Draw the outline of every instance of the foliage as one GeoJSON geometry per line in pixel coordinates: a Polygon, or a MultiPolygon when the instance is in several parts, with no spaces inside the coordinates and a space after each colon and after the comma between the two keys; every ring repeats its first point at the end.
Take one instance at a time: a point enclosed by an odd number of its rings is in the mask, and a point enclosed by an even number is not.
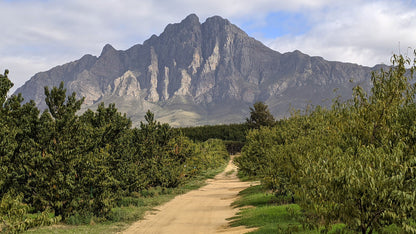
{"type": "Polygon", "coordinates": [[[206,184],[206,179],[211,179],[225,169],[226,163],[217,168],[207,170],[193,177],[188,179],[181,185],[175,188],[170,188],[156,187],[143,190],[138,193],[132,193],[129,197],[124,197],[117,202],[117,207],[112,208],[111,212],[107,215],[107,221],[103,222],[96,222],[100,220],[95,217],[91,217],[90,219],[80,216],[74,216],[71,220],[71,222],[78,225],[65,225],[63,224],[55,226],[37,228],[28,230],[26,233],[36,233],[40,234],[59,233],[95,233],[99,234],[104,233],[117,233],[121,232],[130,226],[132,222],[143,218],[146,212],[150,211],[154,211],[155,207],[167,202],[172,199],[177,195],[183,194],[191,190],[197,189],[206,184]]]}
{"type": "Polygon", "coordinates": [[[192,140],[196,141],[203,142],[209,139],[219,139],[227,141],[233,141],[244,142],[245,140],[246,132],[248,129],[247,125],[244,123],[240,124],[216,125],[195,126],[193,127],[184,127],[179,129],[183,134],[192,140]]]}
{"type": "Polygon", "coordinates": [[[247,125],[251,128],[258,129],[262,126],[272,126],[275,124],[275,120],[273,116],[269,111],[267,105],[262,102],[257,102],[253,104],[253,107],[250,107],[250,117],[246,119],[247,125]]]}
{"type": "Polygon", "coordinates": [[[264,127],[250,131],[241,158],[237,159],[238,166],[244,173],[258,177],[279,195],[291,195],[294,201],[301,206],[305,217],[303,221],[306,226],[313,228],[324,226],[323,232],[338,223],[344,223],[346,228],[352,231],[366,233],[383,230],[386,226],[394,224],[402,228],[403,232],[416,232],[414,224],[416,195],[414,191],[416,179],[415,171],[416,161],[415,153],[416,117],[415,86],[410,83],[416,68],[416,63],[409,69],[405,68],[411,61],[401,56],[393,56],[393,66],[386,71],[382,70],[372,75],[373,86],[368,96],[359,86],[354,89],[353,99],[341,103],[337,98],[329,111],[318,106],[303,115],[295,112],[290,119],[280,121],[272,128],[264,127]]]}
{"type": "Polygon", "coordinates": [[[153,113],[148,111],[145,117],[146,122],[140,124],[139,128],[131,128],[131,121],[124,115],[118,112],[113,103],[106,107],[102,102],[95,111],[88,110],[81,115],[77,115],[84,99],[77,99],[75,93],[68,96],[63,83],[51,89],[45,87],[45,101],[49,108],[41,114],[33,101],[25,102],[20,94],[7,98],[7,92],[12,85],[6,73],[0,77],[0,102],[0,169],[0,195],[7,204],[1,214],[1,219],[7,221],[6,227],[18,231],[24,229],[15,227],[15,223],[25,228],[29,227],[33,224],[41,224],[47,221],[34,221],[29,224],[22,224],[27,212],[43,213],[37,217],[44,217],[50,210],[58,218],[70,223],[88,222],[93,216],[95,220],[106,219],[114,207],[121,201],[123,196],[130,196],[157,187],[165,189],[177,187],[191,177],[199,174],[208,169],[216,167],[225,162],[228,156],[222,141],[213,141],[201,143],[195,143],[185,137],[176,129],[171,128],[168,124],[161,124],[155,120],[153,113]],[[10,200],[7,194],[21,194],[17,200],[10,200]],[[12,207],[17,207],[18,212],[12,213],[12,207]]]}
{"type": "Polygon", "coordinates": [[[56,223],[60,221],[60,217],[56,217],[50,218],[50,215],[48,211],[45,211],[33,217],[28,216],[28,212],[30,207],[26,204],[22,203],[23,196],[19,195],[14,198],[9,194],[5,194],[2,198],[0,204],[0,228],[1,232],[10,233],[17,233],[28,229],[32,227],[48,225],[56,223]]]}
{"type": "Polygon", "coordinates": [[[245,143],[246,142],[236,141],[232,141],[226,140],[228,141],[224,141],[225,146],[226,144],[226,148],[228,152],[228,153],[233,155],[239,153],[243,147],[245,143]]]}
{"type": "Polygon", "coordinates": [[[244,123],[240,124],[218,125],[213,125],[199,126],[179,128],[179,129],[184,135],[192,140],[200,142],[206,141],[210,139],[219,139],[224,140],[225,144],[226,144],[227,150],[230,154],[234,154],[241,151],[241,148],[244,146],[246,133],[248,130],[248,125],[244,123]]]}
{"type": "Polygon", "coordinates": [[[7,97],[7,92],[13,87],[13,83],[8,79],[8,75],[9,71],[7,70],[5,70],[4,75],[1,75],[0,73],[0,103],[2,106],[7,97]]]}
{"type": "Polygon", "coordinates": [[[231,226],[240,226],[253,227],[258,228],[252,232],[254,233],[294,233],[302,229],[302,226],[299,222],[301,214],[299,205],[293,204],[282,204],[280,199],[273,195],[270,190],[261,185],[255,185],[241,191],[238,198],[232,205],[236,207],[247,207],[238,212],[236,216],[231,219],[231,226]]]}

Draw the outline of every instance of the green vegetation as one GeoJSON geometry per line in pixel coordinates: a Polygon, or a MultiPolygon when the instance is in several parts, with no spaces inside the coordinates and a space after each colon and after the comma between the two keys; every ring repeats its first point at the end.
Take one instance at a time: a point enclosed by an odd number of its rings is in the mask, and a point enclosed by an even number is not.
{"type": "Polygon", "coordinates": [[[258,129],[261,126],[273,126],[275,123],[274,117],[269,113],[268,106],[261,102],[256,102],[250,109],[250,118],[247,118],[246,123],[223,125],[210,125],[178,128],[184,135],[192,140],[196,141],[201,142],[211,139],[220,139],[224,141],[226,145],[227,149],[230,154],[234,154],[239,153],[244,145],[246,140],[246,136],[249,129],[254,128],[258,129]]]}
{"type": "Polygon", "coordinates": [[[273,116],[269,111],[267,105],[262,102],[257,102],[252,106],[254,107],[250,107],[250,117],[246,119],[247,125],[251,128],[258,129],[262,126],[267,126],[271,127],[275,124],[275,120],[273,116]]]}
{"type": "Polygon", "coordinates": [[[86,233],[90,234],[111,233],[116,233],[124,230],[130,226],[134,222],[144,217],[145,212],[153,210],[154,207],[169,201],[177,195],[183,194],[191,190],[199,188],[205,184],[206,179],[213,178],[215,175],[224,170],[225,164],[220,167],[207,170],[200,174],[190,179],[183,184],[175,188],[165,188],[159,187],[146,189],[131,197],[123,197],[117,204],[117,206],[112,209],[107,220],[103,222],[94,223],[98,220],[95,218],[91,219],[87,224],[76,224],[80,221],[74,220],[74,225],[63,224],[52,226],[30,229],[25,233],[43,234],[54,233],[58,234],[73,233],[86,233]]]}
{"type": "Polygon", "coordinates": [[[226,141],[237,141],[244,142],[245,140],[246,132],[248,128],[246,124],[231,124],[227,125],[216,125],[210,126],[210,125],[190,127],[178,128],[184,135],[188,137],[192,140],[202,142],[211,139],[220,139],[226,141]]]}
{"type": "MultiPolygon", "coordinates": [[[[291,202],[290,196],[276,196],[276,193],[269,189],[264,185],[258,185],[247,188],[239,193],[239,197],[233,204],[234,207],[240,207],[241,211],[234,217],[230,218],[230,223],[232,227],[241,226],[245,226],[249,228],[255,228],[255,230],[250,232],[259,234],[262,233],[266,234],[271,233],[312,233],[310,234],[327,233],[331,234],[340,233],[355,233],[355,231],[346,229],[345,224],[341,223],[336,223],[332,225],[330,231],[323,226],[315,227],[316,228],[307,227],[304,214],[300,206],[291,202]]],[[[393,224],[380,229],[378,233],[405,233],[401,228],[393,224]]]]}
{"type": "Polygon", "coordinates": [[[209,126],[211,125],[190,127],[178,128],[184,135],[192,140],[199,142],[206,141],[210,139],[220,139],[224,141],[226,145],[227,149],[230,154],[234,154],[241,151],[241,149],[244,145],[247,131],[249,130],[248,125],[244,123],[240,124],[218,125],[209,126]]]}
{"type": "Polygon", "coordinates": [[[76,115],[83,101],[74,94],[68,96],[62,84],[51,89],[45,88],[47,111],[40,113],[33,101],[24,104],[21,95],[7,97],[7,92],[13,85],[7,77],[8,71],[0,76],[0,211],[1,230],[12,234],[29,228],[57,223],[61,220],[66,224],[79,225],[75,228],[38,229],[34,232],[89,232],[118,231],[143,215],[144,211],[164,202],[176,195],[201,185],[198,181],[206,172],[224,165],[228,158],[224,142],[216,138],[244,144],[241,157],[236,157],[239,173],[246,177],[260,179],[263,185],[251,187],[241,192],[242,198],[233,204],[244,208],[233,221],[231,225],[245,225],[258,228],[257,233],[297,232],[302,233],[416,233],[415,211],[416,203],[416,86],[413,79],[416,68],[416,59],[408,70],[411,61],[401,56],[393,56],[393,67],[372,74],[373,87],[367,95],[360,86],[354,88],[353,98],[345,102],[335,99],[331,108],[326,109],[319,106],[306,110],[303,114],[295,111],[289,119],[275,121],[263,103],[255,103],[246,124],[226,125],[176,129],[156,121],[153,114],[149,110],[139,128],[131,128],[131,121],[111,104],[107,108],[102,103],[96,111],[89,110],[80,116],[76,115]]]}
{"type": "Polygon", "coordinates": [[[242,156],[236,159],[240,171],[244,174],[258,178],[279,197],[290,197],[293,202],[299,206],[303,217],[300,221],[305,230],[319,230],[324,233],[336,227],[342,232],[381,233],[385,232],[416,233],[415,216],[416,195],[415,191],[416,179],[416,103],[415,99],[416,89],[413,79],[416,68],[416,60],[410,69],[405,68],[412,62],[402,56],[393,56],[393,67],[386,71],[382,70],[372,75],[373,86],[370,94],[366,94],[361,87],[355,87],[353,99],[345,102],[335,99],[330,110],[319,107],[312,108],[301,115],[296,111],[291,118],[279,121],[274,127],[263,127],[251,130],[248,134],[246,143],[242,151],[242,156]]]}
{"type": "Polygon", "coordinates": [[[243,207],[241,211],[237,215],[231,219],[231,226],[239,226],[243,225],[252,228],[254,227],[259,228],[252,233],[288,233],[301,230],[302,225],[298,222],[301,217],[300,207],[295,204],[286,204],[285,199],[278,198],[274,193],[269,190],[263,185],[258,185],[247,188],[239,193],[239,198],[232,205],[236,207],[243,207]]]}
{"type": "Polygon", "coordinates": [[[0,165],[1,231],[16,232],[35,226],[39,226],[55,223],[61,219],[65,222],[73,224],[88,223],[92,220],[99,222],[111,219],[114,207],[126,200],[126,197],[133,197],[159,187],[164,191],[175,188],[207,170],[224,164],[229,158],[224,145],[220,140],[212,140],[197,144],[183,136],[180,132],[166,124],[161,124],[154,119],[154,114],[148,111],[139,128],[131,128],[131,121],[116,110],[114,103],[106,107],[102,103],[95,112],[88,110],[80,116],[76,115],[82,104],[83,98],[77,100],[75,93],[68,96],[62,82],[59,87],[45,88],[46,102],[48,109],[41,114],[32,100],[24,104],[21,95],[7,97],[7,92],[13,85],[8,78],[7,70],[0,78],[0,165]]]}

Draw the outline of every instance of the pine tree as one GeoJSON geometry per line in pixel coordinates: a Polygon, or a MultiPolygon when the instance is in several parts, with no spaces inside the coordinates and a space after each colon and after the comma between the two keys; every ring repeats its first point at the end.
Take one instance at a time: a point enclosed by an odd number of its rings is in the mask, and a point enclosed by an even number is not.
{"type": "Polygon", "coordinates": [[[250,128],[258,129],[262,126],[274,126],[275,124],[275,120],[273,116],[269,111],[267,105],[262,102],[257,102],[252,106],[254,107],[250,107],[250,118],[247,118],[246,121],[250,128]]]}

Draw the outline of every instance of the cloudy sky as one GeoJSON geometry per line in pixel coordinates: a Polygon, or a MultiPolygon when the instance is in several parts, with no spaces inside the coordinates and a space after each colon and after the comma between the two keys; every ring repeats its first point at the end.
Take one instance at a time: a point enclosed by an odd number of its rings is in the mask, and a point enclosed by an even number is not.
{"type": "Polygon", "coordinates": [[[99,55],[104,45],[108,43],[120,50],[124,50],[147,39],[153,34],[159,35],[167,24],[179,22],[192,12],[199,16],[201,23],[208,17],[218,15],[228,19],[233,23],[268,46],[282,53],[297,49],[310,55],[321,56],[328,60],[350,62],[370,66],[380,63],[390,64],[389,60],[393,53],[411,54],[416,47],[416,0],[241,0],[86,0],[0,0],[1,19],[0,24],[0,71],[10,70],[9,78],[16,84],[12,92],[36,73],[80,58],[85,54],[99,55]]]}

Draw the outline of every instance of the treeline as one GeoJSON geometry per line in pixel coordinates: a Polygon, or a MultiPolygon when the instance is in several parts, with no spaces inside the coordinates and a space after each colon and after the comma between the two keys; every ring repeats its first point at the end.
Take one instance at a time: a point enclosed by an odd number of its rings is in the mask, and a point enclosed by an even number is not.
{"type": "Polygon", "coordinates": [[[241,151],[241,148],[244,146],[246,134],[249,129],[249,125],[246,123],[242,123],[238,124],[218,125],[208,125],[202,126],[188,127],[178,128],[185,136],[193,140],[198,142],[202,142],[211,139],[219,139],[223,140],[226,145],[227,149],[229,153],[234,154],[241,151]]]}
{"type": "Polygon", "coordinates": [[[241,157],[236,159],[239,169],[246,174],[260,178],[264,184],[275,191],[276,196],[288,196],[301,207],[303,214],[301,222],[307,227],[314,229],[320,227],[321,232],[328,232],[334,224],[342,223],[347,231],[366,233],[384,233],[387,227],[392,229],[386,232],[405,233],[415,233],[416,177],[416,103],[415,99],[416,89],[414,83],[415,62],[409,70],[412,61],[402,56],[393,56],[393,65],[389,70],[373,73],[372,78],[373,85],[370,94],[366,94],[359,86],[355,88],[353,98],[345,102],[335,99],[331,108],[325,109],[318,106],[302,114],[295,112],[290,118],[280,121],[273,127],[263,127],[249,132],[241,157]]]}
{"type": "Polygon", "coordinates": [[[84,99],[77,100],[75,93],[67,96],[62,82],[59,87],[45,88],[46,102],[48,109],[41,114],[33,101],[24,104],[21,94],[7,98],[7,92],[13,85],[7,76],[8,70],[0,78],[0,223],[0,230],[13,232],[26,229],[33,226],[57,222],[75,216],[92,216],[106,218],[112,208],[122,197],[131,196],[151,187],[159,187],[170,188],[178,186],[188,178],[198,174],[208,168],[213,168],[225,163],[228,156],[223,143],[217,139],[202,143],[195,143],[167,124],[161,124],[154,119],[154,115],[149,110],[139,128],[131,128],[131,121],[111,104],[107,107],[101,104],[96,111],[87,110],[81,116],[76,115],[84,99]],[[32,218],[27,217],[28,212],[39,213],[32,218]],[[55,214],[52,219],[49,213],[55,214]]]}
{"type": "Polygon", "coordinates": [[[218,139],[232,141],[237,141],[244,142],[247,130],[249,129],[247,123],[242,123],[238,124],[218,125],[207,125],[203,126],[187,127],[179,128],[179,130],[183,132],[185,136],[186,136],[195,141],[203,142],[209,139],[218,139]]]}

